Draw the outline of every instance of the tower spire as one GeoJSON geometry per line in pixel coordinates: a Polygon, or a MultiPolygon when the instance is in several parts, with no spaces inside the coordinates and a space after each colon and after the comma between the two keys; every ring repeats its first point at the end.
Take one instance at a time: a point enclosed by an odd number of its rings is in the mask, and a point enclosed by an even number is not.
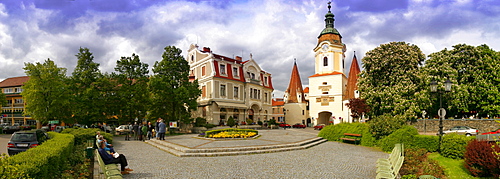
{"type": "Polygon", "coordinates": [[[286,93],[288,97],[285,102],[286,103],[305,103],[305,99],[302,85],[301,81],[300,76],[296,62],[296,59],[294,59],[294,65],[292,71],[288,88],[285,92],[286,93]]]}

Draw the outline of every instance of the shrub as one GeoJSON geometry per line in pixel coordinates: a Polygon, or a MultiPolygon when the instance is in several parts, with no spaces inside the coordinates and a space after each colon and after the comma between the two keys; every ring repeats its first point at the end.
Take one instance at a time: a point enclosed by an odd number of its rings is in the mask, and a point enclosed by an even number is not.
{"type": "Polygon", "coordinates": [[[246,120],[246,124],[249,125],[253,123],[253,120],[248,118],[246,120]]]}
{"type": "Polygon", "coordinates": [[[383,151],[387,152],[391,151],[394,147],[395,144],[400,143],[404,143],[405,148],[413,148],[414,144],[413,143],[415,134],[416,135],[418,135],[418,131],[412,126],[406,125],[399,129],[394,132],[388,136],[378,141],[378,145],[383,151]]]}
{"type": "Polygon", "coordinates": [[[500,160],[495,157],[494,152],[500,152],[497,144],[493,143],[489,143],[485,141],[472,140],[468,142],[464,156],[465,162],[465,166],[472,175],[476,177],[489,177],[493,176],[496,178],[498,178],[500,174],[500,160]]]}
{"type": "Polygon", "coordinates": [[[204,126],[208,129],[209,128],[213,128],[217,126],[213,124],[206,124],[204,126]]]}
{"type": "Polygon", "coordinates": [[[429,152],[437,152],[439,147],[439,136],[423,135],[415,135],[413,140],[412,144],[408,145],[408,147],[416,149],[422,148],[427,150],[429,152]]]}
{"type": "Polygon", "coordinates": [[[224,132],[233,132],[233,131],[237,132],[248,133],[252,132],[256,134],[257,135],[258,135],[258,131],[257,130],[249,129],[243,129],[231,128],[227,128],[225,129],[220,129],[208,131],[205,132],[205,137],[216,135],[216,134],[224,132]]]}
{"type": "Polygon", "coordinates": [[[227,121],[227,125],[231,127],[233,127],[235,124],[235,122],[232,116],[230,116],[227,121]]]}
{"type": "Polygon", "coordinates": [[[70,165],[67,162],[72,154],[73,156],[74,146],[74,136],[69,134],[63,134],[52,132],[48,132],[51,139],[42,144],[37,147],[18,154],[14,156],[10,157],[14,165],[18,164],[21,171],[29,175],[29,177],[36,178],[58,178],[64,170],[69,169],[70,165]]]}
{"type": "Polygon", "coordinates": [[[460,135],[455,133],[453,133],[449,134],[443,135],[442,142],[440,150],[441,150],[441,155],[445,157],[455,159],[462,159],[465,152],[465,148],[469,140],[474,139],[473,137],[468,137],[464,135],[460,135]]]}
{"type": "Polygon", "coordinates": [[[195,127],[203,127],[207,124],[206,119],[201,117],[197,117],[195,120],[195,127]]]}
{"type": "Polygon", "coordinates": [[[263,122],[262,121],[258,121],[257,124],[259,125],[263,125],[263,122]]]}
{"type": "Polygon", "coordinates": [[[319,133],[318,136],[326,139],[330,141],[341,141],[340,138],[344,137],[344,133],[351,133],[362,134],[361,141],[361,145],[366,146],[375,146],[375,139],[370,133],[368,124],[364,123],[339,123],[341,124],[333,125],[328,125],[323,128],[319,133]]]}
{"type": "MultiPolygon", "coordinates": [[[[71,134],[74,135],[75,139],[75,144],[80,145],[78,144],[83,144],[87,142],[87,140],[93,140],[95,143],[96,137],[95,139],[96,133],[97,131],[101,131],[100,130],[96,128],[82,129],[84,128],[68,128],[64,130],[61,133],[71,134]]],[[[111,143],[112,139],[112,135],[108,133],[102,132],[101,133],[102,136],[108,140],[108,143],[111,143]]]]}
{"type": "Polygon", "coordinates": [[[428,158],[428,151],[424,149],[417,149],[405,148],[404,156],[405,155],[403,166],[401,168],[400,173],[402,176],[407,175],[412,175],[416,176],[427,175],[431,175],[436,177],[441,178],[445,177],[444,169],[434,160],[428,158]]]}
{"type": "Polygon", "coordinates": [[[22,170],[20,168],[19,164],[14,164],[10,157],[7,155],[8,154],[2,153],[0,157],[0,178],[5,179],[10,179],[25,178],[29,178],[27,174],[22,170]]]}
{"type": "Polygon", "coordinates": [[[383,114],[385,115],[375,117],[371,120],[369,121],[370,127],[370,131],[372,134],[376,139],[380,139],[384,137],[389,135],[398,129],[405,125],[406,120],[403,116],[397,115],[398,116],[393,116],[389,114],[383,114]]]}
{"type": "Polygon", "coordinates": [[[277,125],[276,120],[275,119],[271,119],[268,121],[268,125],[277,125]]]}

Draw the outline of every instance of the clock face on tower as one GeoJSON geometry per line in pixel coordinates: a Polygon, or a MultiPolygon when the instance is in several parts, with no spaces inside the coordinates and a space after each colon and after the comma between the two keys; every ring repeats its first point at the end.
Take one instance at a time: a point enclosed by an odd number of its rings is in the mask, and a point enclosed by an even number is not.
{"type": "Polygon", "coordinates": [[[327,50],[328,49],[328,45],[324,44],[322,47],[323,50],[327,50]]]}

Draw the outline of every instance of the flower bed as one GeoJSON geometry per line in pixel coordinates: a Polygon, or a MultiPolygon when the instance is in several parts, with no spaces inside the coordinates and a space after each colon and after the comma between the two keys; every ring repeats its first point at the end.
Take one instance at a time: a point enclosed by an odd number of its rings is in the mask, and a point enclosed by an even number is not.
{"type": "Polygon", "coordinates": [[[227,129],[221,129],[217,130],[207,131],[204,136],[207,138],[249,138],[258,135],[258,131],[250,129],[239,129],[229,128],[227,129]]]}

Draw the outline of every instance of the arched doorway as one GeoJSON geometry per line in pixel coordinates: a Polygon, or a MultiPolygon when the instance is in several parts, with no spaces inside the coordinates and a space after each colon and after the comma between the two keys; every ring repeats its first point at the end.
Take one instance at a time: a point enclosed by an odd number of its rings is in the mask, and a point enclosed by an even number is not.
{"type": "Polygon", "coordinates": [[[253,109],[249,109],[248,112],[248,118],[252,120],[253,122],[254,117],[254,113],[253,109]]]}
{"type": "Polygon", "coordinates": [[[306,124],[308,127],[312,127],[312,126],[311,122],[312,124],[311,118],[307,118],[306,123],[306,124]]]}
{"type": "Polygon", "coordinates": [[[318,115],[317,124],[324,124],[329,125],[330,123],[330,119],[332,115],[332,113],[330,112],[320,112],[318,115]]]}

